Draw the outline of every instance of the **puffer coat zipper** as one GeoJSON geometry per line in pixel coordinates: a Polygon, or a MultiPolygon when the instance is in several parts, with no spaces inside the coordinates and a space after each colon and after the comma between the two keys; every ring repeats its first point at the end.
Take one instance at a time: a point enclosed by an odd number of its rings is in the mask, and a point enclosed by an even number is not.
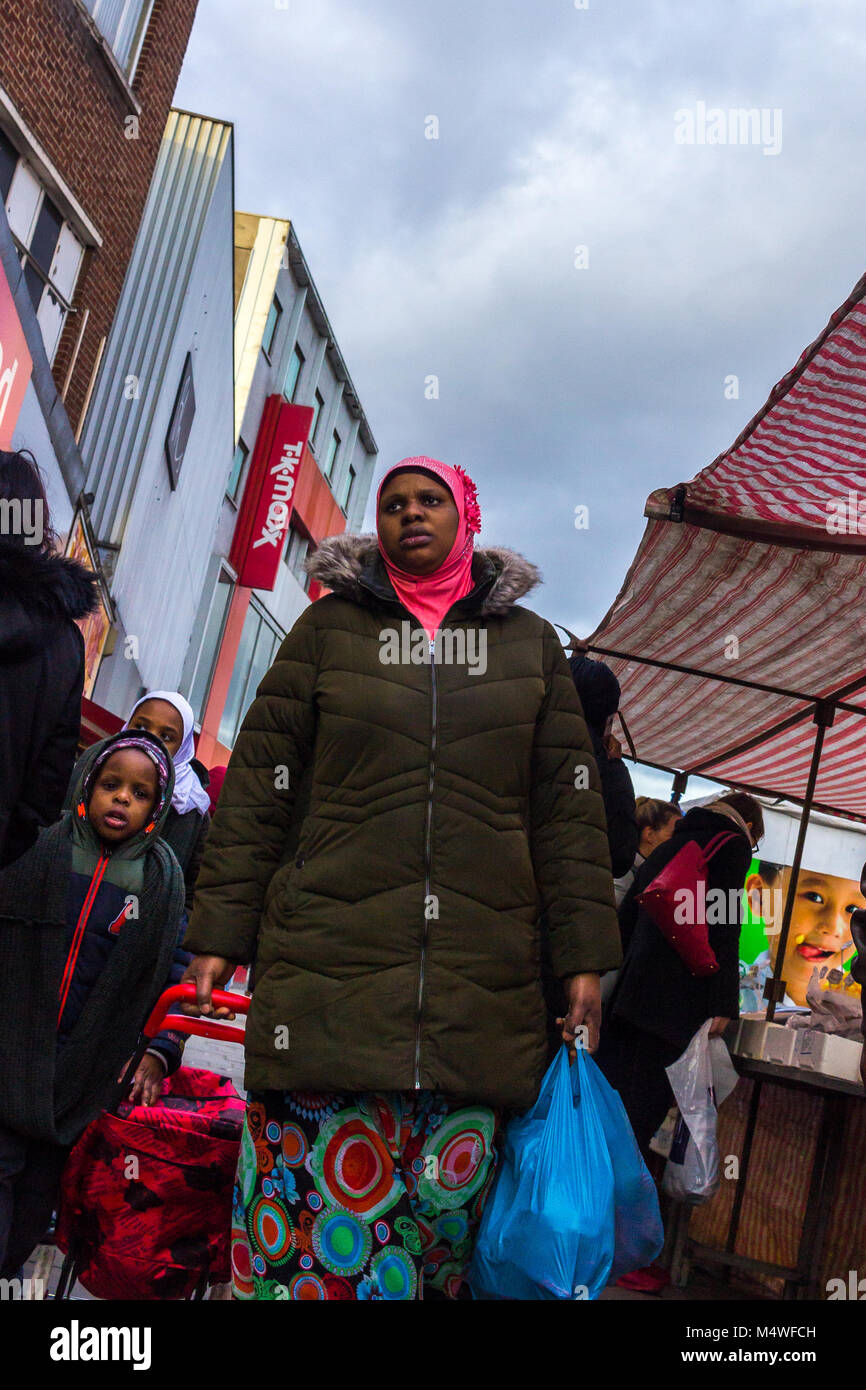
{"type": "MultiPolygon", "coordinates": [[[[426,962],[429,932],[429,920],[428,913],[432,887],[432,831],[438,716],[438,688],[436,676],[436,636],[428,643],[431,674],[431,730],[428,767],[428,788],[425,821],[424,853],[425,869],[425,894],[423,908],[423,925],[419,964],[418,990],[416,1005],[416,1025],[413,1067],[413,1084],[416,1091],[421,1090],[421,1050],[426,962]]],[[[413,617],[398,601],[385,599],[386,603],[407,613],[411,621],[413,617]]],[[[362,580],[362,585],[381,602],[382,595],[362,580]]]]}
{"type": "Polygon", "coordinates": [[[425,825],[425,883],[424,918],[419,972],[414,1069],[414,1090],[421,1090],[420,1069],[420,1060],[426,959],[429,930],[429,914],[432,880],[432,829],[437,731],[437,709],[438,693],[436,676],[435,637],[429,644],[431,679],[431,736],[429,758],[428,792],[425,825]]]}

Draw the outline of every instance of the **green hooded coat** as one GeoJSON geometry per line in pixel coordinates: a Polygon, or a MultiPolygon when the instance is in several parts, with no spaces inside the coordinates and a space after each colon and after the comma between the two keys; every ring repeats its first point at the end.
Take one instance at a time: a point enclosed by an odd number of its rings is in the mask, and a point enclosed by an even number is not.
{"type": "Polygon", "coordinates": [[[307,568],[333,592],[312,604],[296,622],[262,681],[236,742],[203,859],[185,949],[255,964],[253,1001],[247,1025],[246,1084],[249,1088],[334,1092],[429,1089],[476,1102],[524,1109],[534,1101],[545,1064],[545,1019],[540,980],[540,917],[546,914],[554,968],[560,976],[617,968],[621,959],[602,799],[578,698],[560,642],[550,624],[514,603],[539,580],[536,569],[510,550],[477,550],[473,563],[473,589],[442,621],[456,638],[437,661],[424,660],[427,635],[396,597],[372,537],[340,536],[320,544],[307,568]]]}

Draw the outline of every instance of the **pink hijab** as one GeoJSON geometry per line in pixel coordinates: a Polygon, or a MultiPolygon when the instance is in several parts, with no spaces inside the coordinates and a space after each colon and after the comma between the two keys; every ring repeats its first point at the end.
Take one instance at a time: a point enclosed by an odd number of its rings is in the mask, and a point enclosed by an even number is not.
{"type": "Polygon", "coordinates": [[[458,510],[458,527],[454,543],[448,555],[436,571],[426,575],[414,575],[396,566],[385,553],[380,540],[379,549],[389,577],[399,599],[408,610],[416,616],[432,640],[443,618],[453,604],[468,594],[473,586],[471,569],[473,556],[474,534],[480,532],[481,520],[475,485],[464,470],[424,456],[404,458],[384,475],[377,493],[377,509],[382,490],[389,478],[398,470],[422,469],[434,474],[442,480],[451,492],[458,510]]]}

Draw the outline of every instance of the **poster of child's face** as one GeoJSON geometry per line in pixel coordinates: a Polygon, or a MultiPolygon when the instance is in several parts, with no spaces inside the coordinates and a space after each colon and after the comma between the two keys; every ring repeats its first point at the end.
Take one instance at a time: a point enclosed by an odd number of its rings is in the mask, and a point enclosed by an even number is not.
{"type": "MultiPolygon", "coordinates": [[[[816,967],[841,968],[849,963],[855,952],[849,920],[854,909],[866,907],[866,899],[861,893],[858,881],[809,870],[801,870],[798,879],[782,972],[788,996],[798,1005],[806,1005],[806,992],[812,972],[816,967]]],[[[790,867],[757,861],[744,884],[752,915],[762,918],[771,964],[775,967],[784,907],[791,875],[790,867]]]]}

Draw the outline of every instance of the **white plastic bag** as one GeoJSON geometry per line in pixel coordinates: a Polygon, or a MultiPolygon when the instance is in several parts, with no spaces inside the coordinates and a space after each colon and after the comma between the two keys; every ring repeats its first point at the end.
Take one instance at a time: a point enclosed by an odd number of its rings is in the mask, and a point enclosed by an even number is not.
{"type": "Polygon", "coordinates": [[[696,1204],[710,1200],[719,1187],[719,1155],[717,1137],[717,1108],[733,1090],[738,1078],[722,1037],[708,1037],[712,1021],[708,1018],[694,1036],[682,1056],[666,1069],[678,1106],[679,1114],[663,1179],[663,1190],[676,1199],[696,1204]]]}

